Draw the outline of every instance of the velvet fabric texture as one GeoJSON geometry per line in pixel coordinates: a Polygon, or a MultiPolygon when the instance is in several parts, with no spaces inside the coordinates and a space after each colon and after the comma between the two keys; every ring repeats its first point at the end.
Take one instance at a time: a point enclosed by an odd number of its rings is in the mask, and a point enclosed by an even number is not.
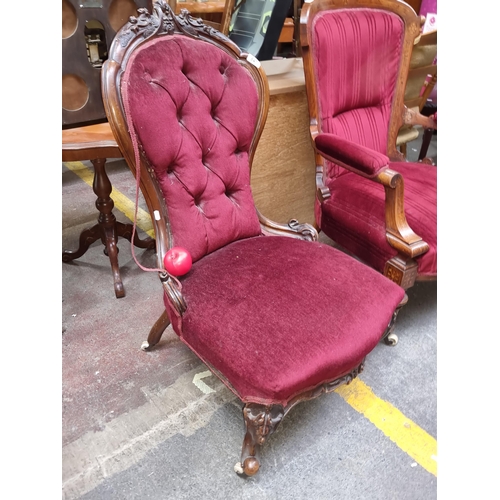
{"type": "Polygon", "coordinates": [[[211,44],[181,36],[163,36],[148,42],[136,50],[128,64],[121,85],[124,101],[127,102],[134,129],[162,190],[169,215],[173,246],[180,246],[189,250],[194,261],[232,241],[261,234],[261,229],[250,188],[249,151],[256,124],[258,109],[258,93],[254,80],[233,58],[211,44]]]}
{"type": "Polygon", "coordinates": [[[404,290],[377,272],[331,246],[278,236],[260,236],[234,242],[208,255],[193,265],[191,271],[181,279],[187,309],[181,319],[164,300],[175,332],[204,361],[221,374],[228,386],[245,402],[286,405],[296,394],[324,382],[336,379],[357,367],[380,340],[404,294],[404,290]]]}
{"type": "Polygon", "coordinates": [[[315,137],[315,146],[318,151],[334,160],[339,161],[345,164],[347,168],[367,177],[373,177],[377,175],[380,170],[388,165],[389,159],[386,155],[347,140],[335,135],[322,133],[315,137]]]}
{"type": "MultiPolygon", "coordinates": [[[[328,236],[380,272],[384,271],[385,262],[397,254],[396,250],[387,243],[385,232],[385,192],[383,186],[353,173],[346,174],[329,183],[331,195],[321,206],[321,227],[328,236]]],[[[390,162],[389,168],[401,174],[404,180],[406,218],[413,231],[429,244],[429,251],[416,258],[418,265],[418,274],[424,276],[437,276],[437,170],[435,166],[402,162],[390,162]]]]}
{"type": "MultiPolygon", "coordinates": [[[[318,120],[320,124],[321,132],[333,134],[383,154],[387,153],[388,128],[392,102],[398,71],[401,52],[401,40],[404,34],[403,21],[395,14],[385,10],[361,9],[341,9],[319,13],[313,21],[311,50],[314,55],[314,68],[318,99],[318,120]]],[[[345,174],[345,170],[327,161],[326,169],[328,178],[345,174]]]]}
{"type": "MultiPolygon", "coordinates": [[[[380,9],[342,9],[322,12],[314,18],[312,33],[312,47],[318,104],[318,116],[321,133],[315,141],[318,152],[325,153],[329,158],[352,166],[349,170],[326,159],[324,175],[326,185],[332,196],[322,203],[316,202],[315,213],[317,223],[328,236],[378,271],[383,272],[386,261],[398,254],[387,242],[385,231],[385,194],[383,186],[358,175],[373,176],[387,163],[387,145],[390,114],[398,74],[404,25],[398,15],[380,9]],[[373,150],[373,155],[368,155],[367,150],[373,150]]],[[[390,162],[388,167],[402,174],[405,187],[405,211],[408,222],[413,231],[429,244],[429,251],[417,258],[419,276],[437,276],[437,180],[435,167],[422,164],[390,162]]]]}

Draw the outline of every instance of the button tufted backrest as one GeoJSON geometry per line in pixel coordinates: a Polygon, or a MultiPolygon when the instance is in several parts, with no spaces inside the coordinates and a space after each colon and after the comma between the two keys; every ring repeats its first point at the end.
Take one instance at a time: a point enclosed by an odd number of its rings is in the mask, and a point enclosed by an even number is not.
{"type": "Polygon", "coordinates": [[[222,50],[209,43],[184,36],[169,35],[146,42],[134,52],[123,76],[121,86],[128,122],[132,122],[139,143],[156,178],[165,199],[172,237],[171,245],[186,247],[195,261],[235,240],[260,235],[261,230],[250,187],[249,151],[256,125],[258,110],[258,92],[254,80],[238,62],[222,50]]]}

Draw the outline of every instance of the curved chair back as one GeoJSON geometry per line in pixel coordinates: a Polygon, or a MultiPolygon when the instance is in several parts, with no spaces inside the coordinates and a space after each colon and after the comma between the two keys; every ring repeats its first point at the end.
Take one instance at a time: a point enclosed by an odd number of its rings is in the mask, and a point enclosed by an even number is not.
{"type": "MultiPolygon", "coordinates": [[[[403,121],[404,95],[413,42],[419,31],[419,19],[412,8],[404,2],[396,0],[318,0],[311,3],[306,1],[301,13],[301,42],[305,76],[311,83],[307,85],[312,138],[319,133],[331,133],[384,154],[394,159],[401,159],[396,147],[396,138],[403,121]]],[[[339,175],[343,170],[329,163],[332,177],[339,175]]],[[[317,157],[318,161],[323,164],[323,158],[317,157]]]]}
{"type": "Polygon", "coordinates": [[[184,12],[175,17],[164,0],[154,2],[154,16],[143,9],[113,41],[102,84],[107,113],[114,115],[110,123],[128,165],[141,165],[141,189],[153,216],[160,268],[167,250],[174,246],[184,247],[192,254],[193,262],[235,240],[259,235],[261,230],[250,187],[250,168],[255,149],[267,116],[268,100],[267,80],[259,62],[252,56],[245,54],[227,37],[184,12]]]}

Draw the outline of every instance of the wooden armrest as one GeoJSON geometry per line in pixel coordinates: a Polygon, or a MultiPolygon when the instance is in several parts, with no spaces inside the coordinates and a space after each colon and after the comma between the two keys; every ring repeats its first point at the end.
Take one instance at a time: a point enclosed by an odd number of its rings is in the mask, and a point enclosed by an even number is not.
{"type": "Polygon", "coordinates": [[[406,255],[413,258],[426,252],[429,248],[428,244],[412,230],[407,221],[404,209],[404,181],[402,176],[396,171],[386,168],[374,179],[385,187],[385,207],[386,237],[390,245],[397,250],[406,255]]]}

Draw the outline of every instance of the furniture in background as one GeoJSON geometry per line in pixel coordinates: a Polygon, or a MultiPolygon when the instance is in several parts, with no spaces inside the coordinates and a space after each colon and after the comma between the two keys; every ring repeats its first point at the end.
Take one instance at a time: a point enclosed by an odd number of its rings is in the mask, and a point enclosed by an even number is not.
{"type": "Polygon", "coordinates": [[[106,118],[102,102],[100,83],[100,70],[103,63],[108,57],[108,50],[112,40],[118,30],[132,15],[136,15],[139,8],[146,8],[151,12],[152,0],[62,0],[62,128],[77,127],[94,123],[105,122],[106,118]]]}
{"type": "Polygon", "coordinates": [[[232,16],[234,12],[235,4],[235,0],[209,1],[199,2],[201,1],[191,1],[169,0],[169,5],[176,14],[180,13],[182,9],[188,10],[192,16],[201,18],[206,25],[214,28],[226,35],[229,35],[229,28],[232,16]]]}
{"type": "Polygon", "coordinates": [[[266,73],[269,86],[269,109],[266,121],[252,165],[251,184],[254,201],[259,211],[274,220],[284,221],[294,218],[314,225],[315,180],[311,174],[315,169],[315,156],[310,142],[308,112],[302,58],[290,58],[281,60],[261,61],[262,67],[266,73]]]}
{"type": "MultiPolygon", "coordinates": [[[[115,34],[131,15],[136,15],[140,7],[151,10],[152,0],[62,0],[62,161],[91,161],[94,168],[93,190],[97,197],[96,206],[99,212],[98,223],[91,228],[83,231],[80,236],[78,249],[74,251],[63,251],[62,258],[63,262],[69,262],[82,256],[92,243],[100,239],[105,247],[104,251],[109,257],[113,274],[115,294],[117,298],[123,297],[125,293],[119,270],[117,240],[119,236],[130,240],[132,225],[117,222],[112,211],[114,204],[110,196],[112,189],[111,183],[105,169],[105,164],[108,158],[121,158],[122,154],[107,123],[102,101],[101,88],[101,66],[108,56],[108,49],[115,34]]],[[[136,236],[133,243],[142,248],[154,248],[154,239],[141,240],[136,236]]]]}
{"type": "Polygon", "coordinates": [[[274,59],[275,54],[286,22],[286,18],[292,5],[292,0],[245,0],[237,3],[237,6],[231,22],[231,26],[229,37],[243,50],[251,54],[261,61],[274,59]]]}
{"type": "MultiPolygon", "coordinates": [[[[75,251],[63,250],[62,257],[63,262],[70,262],[82,256],[94,242],[100,239],[104,247],[104,251],[110,260],[113,275],[115,295],[119,298],[126,296],[119,269],[117,240],[119,236],[131,241],[133,224],[124,224],[117,221],[113,211],[114,203],[110,196],[112,189],[111,183],[106,173],[105,164],[108,158],[121,158],[122,154],[113,136],[109,123],[101,123],[62,131],[62,162],[90,160],[94,168],[93,190],[96,196],[96,207],[99,212],[97,224],[81,233],[79,240],[79,248],[75,251]]],[[[134,237],[134,244],[140,248],[154,249],[155,241],[151,237],[141,241],[136,233],[134,237]]]]}
{"type": "MultiPolygon", "coordinates": [[[[428,99],[436,84],[437,78],[437,66],[436,62],[437,52],[437,30],[425,33],[421,33],[417,39],[412,51],[404,97],[405,106],[415,114],[411,124],[404,124],[399,131],[396,143],[405,157],[407,156],[407,143],[418,138],[420,133],[415,124],[424,128],[424,138],[427,130],[436,130],[437,124],[431,115],[424,115],[423,110],[427,103],[428,99]]],[[[423,160],[427,151],[429,143],[424,139],[418,159],[423,160]]]]}
{"type": "Polygon", "coordinates": [[[175,333],[242,402],[245,430],[240,462],[235,465],[236,473],[252,476],[260,469],[257,452],[295,404],[331,391],[356,377],[363,369],[366,356],[391,333],[397,313],[408,299],[403,289],[379,273],[333,247],[317,242],[318,232],[310,225],[291,220],[286,225],[269,220],[256,209],[250,186],[250,168],[265,122],[269,104],[268,88],[261,64],[223,35],[207,27],[188,14],[175,15],[164,0],[156,1],[152,15],[141,13],[118,32],[102,71],[103,98],[110,126],[129,167],[136,176],[153,221],[157,245],[157,268],[148,270],[158,274],[165,308],[142,347],[145,351],[155,347],[170,322],[175,333]],[[165,257],[178,246],[191,255],[193,267],[180,277],[166,271],[165,257]]]}
{"type": "Polygon", "coordinates": [[[309,107],[311,140],[316,152],[316,175],[317,195],[315,216],[318,227],[328,236],[352,254],[407,289],[418,279],[437,279],[437,188],[436,167],[420,163],[408,163],[397,149],[396,140],[401,124],[413,114],[404,106],[404,94],[413,44],[420,31],[420,19],[406,3],[398,0],[316,0],[303,6],[301,20],[301,42],[309,107]]]}

